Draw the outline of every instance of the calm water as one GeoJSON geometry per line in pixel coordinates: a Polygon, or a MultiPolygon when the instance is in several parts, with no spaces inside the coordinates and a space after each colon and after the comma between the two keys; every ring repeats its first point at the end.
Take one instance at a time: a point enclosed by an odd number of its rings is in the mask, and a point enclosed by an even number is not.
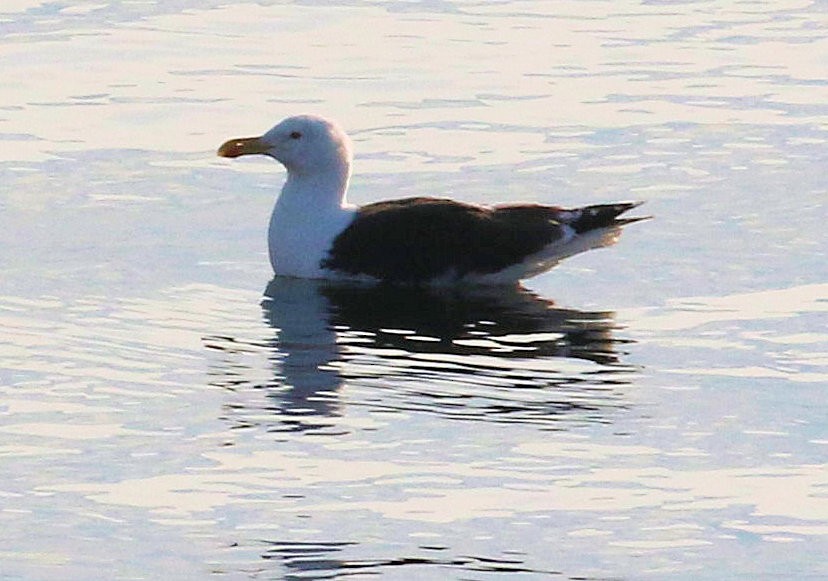
{"type": "Polygon", "coordinates": [[[816,2],[448,1],[283,2],[2,0],[0,24],[0,580],[264,579],[803,579],[828,579],[828,433],[825,409],[828,381],[828,173],[828,6],[816,2]],[[335,116],[353,135],[358,152],[351,201],[433,194],[486,203],[522,200],[569,204],[642,198],[655,220],[630,227],[616,248],[578,257],[518,290],[434,293],[326,287],[311,282],[271,280],[264,242],[268,213],[284,173],[268,159],[220,160],[213,151],[226,138],[260,133],[285,115],[307,111],[335,116]]]}

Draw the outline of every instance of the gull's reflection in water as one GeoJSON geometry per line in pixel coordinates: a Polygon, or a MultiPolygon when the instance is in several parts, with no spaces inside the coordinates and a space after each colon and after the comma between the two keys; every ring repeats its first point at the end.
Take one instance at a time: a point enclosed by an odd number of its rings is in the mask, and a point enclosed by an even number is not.
{"type": "Polygon", "coordinates": [[[274,330],[271,340],[244,343],[231,337],[209,337],[207,346],[224,351],[265,351],[271,367],[266,381],[245,379],[238,366],[228,366],[220,383],[237,391],[247,386],[266,390],[266,405],[237,404],[227,416],[239,426],[267,423],[268,429],[282,431],[331,430],[348,408],[360,406],[374,412],[393,413],[428,412],[449,418],[481,421],[537,423],[549,428],[560,428],[560,420],[607,421],[607,411],[624,405],[620,389],[627,383],[631,368],[621,364],[613,313],[562,309],[522,288],[428,289],[351,286],[277,277],[269,283],[262,303],[265,321],[274,330]]]}
{"type": "Polygon", "coordinates": [[[348,576],[365,575],[380,575],[404,568],[407,574],[404,578],[415,579],[427,576],[426,570],[433,568],[459,570],[471,575],[483,573],[498,574],[530,574],[560,577],[562,573],[555,571],[539,571],[526,567],[515,554],[505,558],[466,555],[453,558],[440,554],[447,548],[440,546],[420,546],[416,555],[402,557],[380,558],[357,557],[346,555],[358,544],[351,542],[319,542],[273,541],[266,543],[270,546],[263,555],[263,559],[277,561],[290,572],[282,579],[288,580],[309,579],[331,579],[348,576]]]}

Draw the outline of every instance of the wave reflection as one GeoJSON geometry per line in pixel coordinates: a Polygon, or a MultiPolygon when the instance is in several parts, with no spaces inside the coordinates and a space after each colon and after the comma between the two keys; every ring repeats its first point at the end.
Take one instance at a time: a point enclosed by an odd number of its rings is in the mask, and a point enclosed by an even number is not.
{"type": "Polygon", "coordinates": [[[265,322],[275,331],[268,341],[247,341],[231,336],[206,337],[206,345],[225,354],[223,361],[213,371],[213,383],[240,393],[250,386],[266,392],[265,404],[248,399],[229,406],[227,417],[237,427],[264,425],[275,431],[348,430],[348,422],[336,421],[366,407],[370,414],[406,414],[422,412],[458,420],[539,424],[546,428],[561,428],[559,420],[608,422],[609,411],[624,405],[622,390],[633,368],[622,364],[613,313],[562,309],[524,289],[425,290],[333,285],[320,282],[275,278],[267,287],[262,305],[265,322]],[[240,363],[252,354],[264,355],[270,371],[265,379],[255,377],[255,365],[240,363]]]}
{"type": "Polygon", "coordinates": [[[308,543],[292,541],[268,541],[269,548],[262,556],[265,560],[278,562],[289,572],[284,576],[284,580],[313,579],[331,579],[353,575],[381,575],[395,569],[405,568],[407,578],[419,578],[419,574],[425,575],[428,568],[436,567],[442,570],[455,569],[467,572],[502,574],[514,573],[560,575],[559,571],[541,571],[528,568],[519,557],[523,556],[517,552],[509,558],[498,557],[462,556],[458,557],[438,556],[447,547],[437,546],[420,546],[416,556],[385,558],[352,558],[340,552],[356,547],[357,543],[349,542],[320,542],[308,543]]]}

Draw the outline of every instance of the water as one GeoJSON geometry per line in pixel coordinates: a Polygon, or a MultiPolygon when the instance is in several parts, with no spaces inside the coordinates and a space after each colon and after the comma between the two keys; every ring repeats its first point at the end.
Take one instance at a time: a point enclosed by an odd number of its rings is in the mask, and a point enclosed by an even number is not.
{"type": "Polygon", "coordinates": [[[0,579],[751,579],[827,578],[828,522],[825,401],[828,378],[828,264],[825,247],[828,15],[823,2],[251,2],[5,1],[0,9],[0,483],[0,579]],[[227,138],[260,133],[284,116],[306,110],[337,117],[353,136],[357,150],[352,202],[434,193],[476,202],[532,201],[571,204],[642,198],[655,220],[630,227],[616,248],[577,257],[519,290],[466,293],[333,289],[310,282],[270,280],[263,233],[282,171],[267,159],[221,160],[213,152],[227,138]]]}

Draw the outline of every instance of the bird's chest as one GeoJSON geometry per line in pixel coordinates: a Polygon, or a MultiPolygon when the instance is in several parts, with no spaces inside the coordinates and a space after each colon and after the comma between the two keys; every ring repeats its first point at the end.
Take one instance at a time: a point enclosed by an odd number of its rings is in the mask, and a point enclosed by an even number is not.
{"type": "Polygon", "coordinates": [[[271,216],[268,233],[268,245],[270,260],[274,273],[278,275],[308,278],[323,278],[325,274],[320,265],[321,261],[326,257],[334,239],[345,228],[352,218],[351,213],[340,209],[324,212],[293,212],[277,206],[271,216]]]}

